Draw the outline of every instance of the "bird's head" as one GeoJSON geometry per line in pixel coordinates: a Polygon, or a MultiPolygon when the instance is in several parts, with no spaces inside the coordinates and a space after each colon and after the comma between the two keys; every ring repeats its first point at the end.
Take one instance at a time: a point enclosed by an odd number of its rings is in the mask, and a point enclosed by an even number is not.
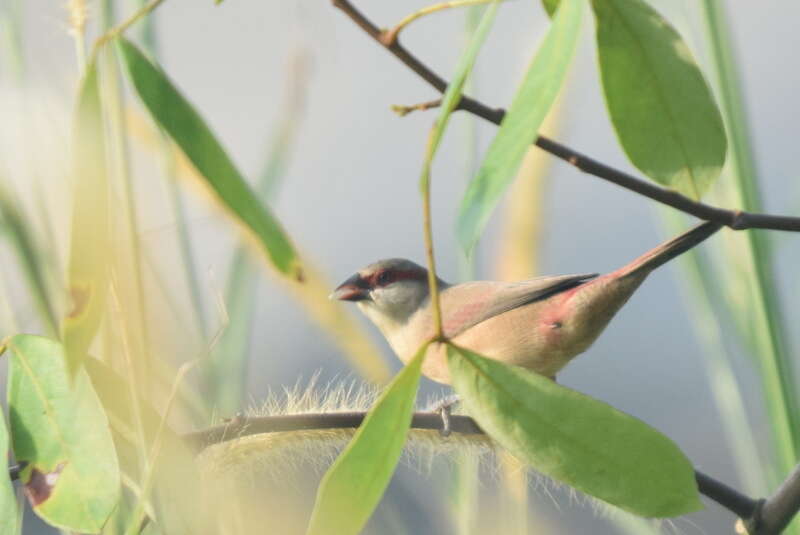
{"type": "MultiPolygon", "coordinates": [[[[330,297],[334,299],[355,302],[364,313],[385,332],[406,323],[411,316],[427,303],[429,292],[426,269],[408,260],[392,258],[378,261],[363,268],[336,288],[330,297]]],[[[440,286],[445,286],[444,281],[439,281],[440,286]]]]}

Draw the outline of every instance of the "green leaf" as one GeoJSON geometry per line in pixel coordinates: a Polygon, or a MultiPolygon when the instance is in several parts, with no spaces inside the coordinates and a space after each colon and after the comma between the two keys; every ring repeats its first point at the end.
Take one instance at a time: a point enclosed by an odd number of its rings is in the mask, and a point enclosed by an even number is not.
{"type": "MultiPolygon", "coordinates": [[[[19,511],[15,493],[12,483],[5,468],[5,464],[1,464],[3,473],[0,476],[0,535],[17,535],[19,517],[19,511]]],[[[9,440],[8,431],[6,427],[5,419],[0,414],[0,458],[5,463],[8,458],[9,440]]]]}
{"type": "Polygon", "coordinates": [[[251,231],[273,264],[280,272],[301,278],[296,252],[278,221],[258,199],[203,119],[181,94],[163,72],[130,42],[120,38],[118,44],[128,73],[139,96],[156,122],[162,127],[183,151],[221,203],[235,219],[251,231]]]}
{"type": "Polygon", "coordinates": [[[529,145],[535,140],[539,128],[555,99],[564,79],[577,42],[584,0],[562,0],[548,32],[533,60],[502,122],[499,130],[491,144],[476,177],[470,183],[460,206],[457,223],[457,233],[462,246],[469,255],[472,251],[501,196],[511,182],[529,145]]]}
{"type": "Polygon", "coordinates": [[[499,1],[495,0],[486,10],[467,48],[461,56],[455,70],[454,75],[442,98],[438,117],[428,143],[427,155],[422,180],[422,186],[429,178],[431,162],[438,148],[448,123],[450,116],[460,100],[463,88],[477,58],[479,52],[487,37],[496,15],[499,5],[499,1]]]}
{"type": "Polygon", "coordinates": [[[426,343],[414,357],[396,376],[372,408],[350,443],[327,472],[319,487],[307,535],[354,535],[360,532],[377,506],[390,481],[403,449],[410,424],[423,361],[427,348],[426,343]]]}
{"type": "Polygon", "coordinates": [[[61,330],[70,376],[74,378],[99,327],[106,298],[108,279],[109,228],[108,187],[105,139],[96,61],[94,59],[87,67],[79,92],[73,123],[72,141],[73,197],[68,275],[68,286],[71,299],[71,306],[61,325],[61,330]]]}
{"type": "Polygon", "coordinates": [[[542,0],[542,5],[549,17],[553,17],[557,10],[559,5],[559,0],[542,0]]]}
{"type": "Polygon", "coordinates": [[[466,410],[491,437],[510,452],[542,473],[613,505],[640,516],[661,518],[682,515],[702,508],[691,463],[671,440],[648,425],[599,401],[561,386],[547,378],[524,369],[482,357],[465,349],[449,346],[448,361],[454,388],[462,397],[466,410]]]}
{"type": "Polygon", "coordinates": [[[700,198],[719,175],[725,160],[727,145],[722,119],[708,86],[684,41],[672,26],[642,0],[593,0],[592,4],[597,23],[598,56],[605,97],[611,119],[623,149],[633,164],[653,180],[693,198],[700,198]]]}
{"type": "Polygon", "coordinates": [[[17,461],[27,463],[20,476],[26,494],[35,512],[50,524],[62,529],[86,533],[98,533],[113,510],[119,497],[120,479],[117,459],[106,416],[85,371],[79,369],[72,382],[68,376],[63,348],[60,344],[47,338],[29,335],[18,335],[11,338],[8,344],[11,354],[8,385],[9,419],[14,453],[17,461]]]}

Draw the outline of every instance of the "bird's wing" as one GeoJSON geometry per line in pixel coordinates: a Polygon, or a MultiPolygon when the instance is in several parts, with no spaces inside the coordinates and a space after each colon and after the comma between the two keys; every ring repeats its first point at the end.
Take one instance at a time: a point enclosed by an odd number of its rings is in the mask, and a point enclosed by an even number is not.
{"type": "Polygon", "coordinates": [[[444,335],[451,338],[488,319],[516,308],[541,300],[579,285],[597,276],[597,274],[581,274],[579,275],[545,276],[524,281],[511,283],[488,281],[478,281],[455,285],[444,290],[441,295],[444,335]]]}

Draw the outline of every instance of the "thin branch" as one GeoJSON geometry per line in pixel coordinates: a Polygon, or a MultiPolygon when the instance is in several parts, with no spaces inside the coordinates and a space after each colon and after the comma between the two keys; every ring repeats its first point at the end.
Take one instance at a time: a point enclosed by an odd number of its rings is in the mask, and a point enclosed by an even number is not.
{"type": "Polygon", "coordinates": [[[759,507],[761,501],[753,499],[745,495],[723,483],[695,469],[695,475],[699,492],[713,500],[734,513],[740,518],[751,518],[759,507]]]}
{"type": "MultiPolygon", "coordinates": [[[[363,412],[348,412],[344,413],[324,413],[296,414],[256,417],[237,417],[224,424],[184,435],[191,447],[198,452],[209,446],[237,439],[241,437],[267,433],[333,429],[351,429],[359,427],[367,413],[363,412]]],[[[699,492],[732,512],[741,518],[750,519],[759,508],[760,502],[744,495],[728,486],[701,472],[695,471],[699,492]]],[[[449,432],[467,435],[477,435],[488,439],[483,431],[471,417],[463,415],[450,415],[449,420],[449,432]]],[[[412,415],[411,429],[444,431],[444,421],[438,412],[417,412],[412,415]]]]}
{"type": "MultiPolygon", "coordinates": [[[[534,142],[536,146],[571,164],[584,172],[598,177],[656,201],[701,219],[716,222],[736,230],[756,228],[791,231],[800,231],[800,217],[795,217],[753,213],[744,211],[723,209],[695,201],[672,190],[665,189],[604,164],[555,141],[540,135],[534,142]]],[[[341,10],[367,34],[438,91],[444,93],[448,83],[407,50],[396,40],[388,45],[385,41],[384,32],[377,27],[347,0],[332,0],[333,5],[341,10]]],[[[500,124],[506,113],[503,109],[489,107],[477,100],[463,95],[457,108],[471,113],[495,124],[500,124]]]]}
{"type": "MultiPolygon", "coordinates": [[[[743,519],[751,535],[776,535],[786,526],[800,507],[800,464],[769,500],[755,500],[702,472],[694,470],[699,492],[743,519]]],[[[182,435],[196,454],[210,446],[254,435],[285,432],[336,429],[357,429],[368,413],[359,412],[291,414],[257,417],[246,417],[238,416],[220,425],[182,435]]],[[[449,418],[449,432],[489,440],[484,432],[470,416],[452,414],[449,418]]],[[[444,421],[438,412],[417,412],[412,415],[411,429],[423,430],[444,431],[444,421]]],[[[12,480],[18,479],[24,464],[9,466],[9,475],[12,480]]],[[[443,436],[441,440],[449,440],[443,436]]]]}
{"type": "Polygon", "coordinates": [[[775,535],[781,533],[800,509],[800,465],[798,465],[776,491],[773,495],[763,502],[754,515],[746,521],[748,533],[752,535],[775,535]]]}
{"type": "MultiPolygon", "coordinates": [[[[292,414],[258,417],[236,417],[224,424],[183,435],[197,452],[208,446],[247,436],[259,434],[308,430],[342,429],[357,428],[365,418],[366,412],[335,412],[327,413],[292,414]]],[[[429,412],[413,413],[411,429],[443,430],[443,422],[439,413],[429,412]]],[[[452,432],[470,435],[484,435],[482,431],[471,417],[453,414],[450,418],[450,428],[452,432]]]]}

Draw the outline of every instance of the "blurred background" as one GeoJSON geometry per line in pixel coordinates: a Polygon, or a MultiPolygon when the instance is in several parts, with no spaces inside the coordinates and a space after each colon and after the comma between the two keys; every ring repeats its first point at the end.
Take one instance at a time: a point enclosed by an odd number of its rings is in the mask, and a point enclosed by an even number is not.
{"type": "MultiPolygon", "coordinates": [[[[149,327],[162,359],[173,366],[202,354],[227,321],[236,340],[221,338],[215,362],[195,385],[222,418],[259,402],[269,394],[319,376],[319,386],[362,376],[383,381],[400,366],[377,331],[351,309],[353,325],[323,302],[334,285],[373,260],[399,255],[423,263],[421,204],[417,182],[433,112],[415,112],[400,118],[389,107],[431,100],[439,95],[325,1],[266,2],[166,0],[146,25],[136,25],[127,35],[152,47],[166,73],[206,119],[245,175],[260,188],[314,273],[307,291],[288,286],[256,258],[233,279],[241,282],[236,308],[231,308],[231,265],[242,242],[234,226],[184,176],[180,161],[166,168],[148,117],[128,90],[122,90],[130,132],[130,152],[149,327]],[[225,355],[244,366],[244,389],[223,392],[207,378],[228,365],[225,355]],[[343,329],[354,329],[364,342],[342,343],[343,329]]],[[[707,271],[721,296],[703,315],[683,265],[672,264],[654,273],[590,350],[561,373],[558,381],[640,418],[674,439],[699,469],[745,492],[760,496],[772,488],[757,488],[735,457],[751,446],[762,467],[773,462],[755,352],[734,330],[748,321],[725,321],[749,295],[734,272],[740,269],[730,231],[724,230],[702,248],[718,262],[707,271]],[[740,414],[745,445],[732,443],[723,415],[740,414]],[[739,400],[720,412],[721,389],[739,400]],[[708,362],[716,351],[726,364],[724,372],[708,362]],[[738,392],[725,391],[725,378],[735,378],[738,392]]],[[[434,235],[440,276],[449,282],[469,278],[525,278],[533,275],[611,271],[692,224],[625,190],[582,173],[540,151],[532,151],[510,196],[496,213],[472,266],[461,257],[454,234],[455,207],[497,127],[457,112],[433,168],[434,235]]],[[[53,262],[51,286],[57,296],[69,247],[68,126],[80,72],[66,2],[2,0],[3,29],[0,62],[0,175],[30,221],[44,257],[53,262]]],[[[800,184],[794,175],[799,71],[793,67],[800,5],[789,2],[731,3],[727,12],[741,76],[765,212],[783,214],[800,213],[800,184]]],[[[493,461],[481,470],[468,522],[475,533],[646,533],[645,528],[549,485],[519,483],[521,470],[498,468],[493,461]]],[[[450,461],[423,470],[402,466],[367,532],[371,533],[464,533],[464,481],[472,461],[450,461]]],[[[561,98],[544,128],[557,140],[614,167],[642,176],[626,161],[607,118],[596,66],[592,19],[586,12],[581,43],[561,98]]],[[[505,1],[475,70],[468,92],[492,107],[507,105],[549,21],[537,1],[505,1]]],[[[418,20],[402,34],[402,42],[441,75],[449,77],[466,41],[476,13],[455,8],[418,20]]],[[[764,235],[774,247],[774,279],[786,319],[789,348],[799,346],[795,309],[800,305],[800,248],[796,236],[775,232],[764,235]]],[[[3,243],[0,334],[44,331],[8,242],[3,243]]],[[[650,2],[677,27],[702,66],[709,62],[701,10],[692,2],[650,2]]],[[[271,518],[272,533],[302,531],[323,467],[310,468],[290,485],[294,502],[283,510],[294,520],[271,518]]],[[[734,516],[709,501],[707,509],[659,528],[680,533],[721,533],[729,531],[734,516]]],[[[377,25],[389,27],[426,2],[355,2],[377,25]]],[[[723,174],[709,202],[733,208],[731,176],[723,174]]],[[[86,21],[91,36],[102,24],[103,6],[89,1],[86,21]]],[[[420,401],[446,394],[444,388],[423,378],[420,401]]],[[[135,9],[135,2],[119,2],[110,14],[120,20],[135,9]]],[[[31,518],[25,533],[51,532],[31,518]]]]}

